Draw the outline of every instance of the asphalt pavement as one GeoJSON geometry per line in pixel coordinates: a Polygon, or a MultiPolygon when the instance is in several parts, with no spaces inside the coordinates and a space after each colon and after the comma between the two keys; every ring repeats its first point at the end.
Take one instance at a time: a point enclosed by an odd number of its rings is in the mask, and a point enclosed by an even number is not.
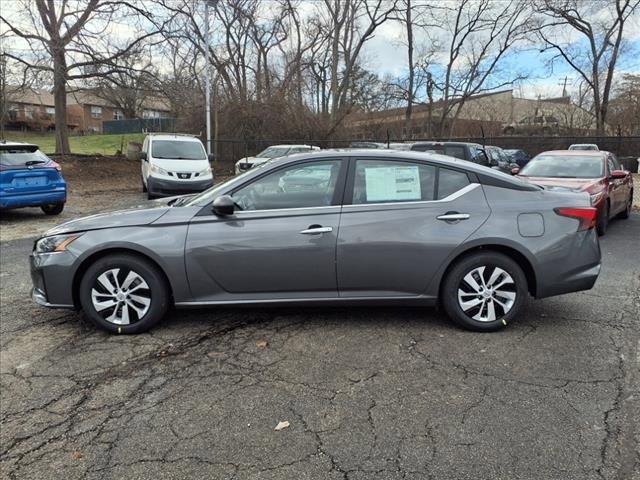
{"type": "Polygon", "coordinates": [[[23,238],[2,242],[0,250],[0,477],[10,479],[381,479],[508,479],[617,480],[640,479],[639,447],[640,392],[640,213],[628,220],[612,222],[606,236],[602,238],[603,271],[593,290],[531,302],[523,315],[501,333],[481,334],[459,330],[434,308],[260,308],[175,311],[153,332],[136,336],[113,336],[94,329],[76,312],[43,309],[30,302],[27,257],[35,238],[23,238]],[[276,431],[279,422],[289,424],[276,431]]]}

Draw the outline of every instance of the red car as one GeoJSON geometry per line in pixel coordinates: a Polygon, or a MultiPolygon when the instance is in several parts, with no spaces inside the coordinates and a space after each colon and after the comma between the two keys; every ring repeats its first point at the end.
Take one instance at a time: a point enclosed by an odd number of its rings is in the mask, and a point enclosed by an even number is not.
{"type": "Polygon", "coordinates": [[[581,191],[589,193],[592,206],[598,210],[596,227],[599,235],[605,234],[609,220],[617,216],[621,218],[629,218],[633,200],[633,180],[630,172],[622,169],[615,155],[605,151],[570,151],[549,151],[541,153],[528,162],[522,169],[513,169],[512,173],[517,174],[521,179],[534,184],[540,185],[548,189],[559,190],[581,191]]]}

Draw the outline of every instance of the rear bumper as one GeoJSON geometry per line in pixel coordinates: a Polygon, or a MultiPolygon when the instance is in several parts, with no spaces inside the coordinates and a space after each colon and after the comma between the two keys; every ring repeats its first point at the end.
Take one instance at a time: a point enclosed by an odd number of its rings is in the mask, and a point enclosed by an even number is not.
{"type": "Polygon", "coordinates": [[[66,188],[58,188],[54,190],[45,192],[22,194],[7,194],[3,192],[0,196],[0,208],[5,209],[29,207],[36,207],[49,204],[65,203],[67,194],[66,188]]]}
{"type": "Polygon", "coordinates": [[[536,272],[537,282],[536,298],[542,298],[591,289],[594,285],[601,270],[601,253],[597,234],[595,228],[584,232],[578,232],[571,238],[566,238],[564,248],[558,250],[558,256],[549,257],[548,261],[539,265],[536,272]]]}
{"type": "Polygon", "coordinates": [[[150,194],[157,196],[171,196],[183,194],[200,192],[213,186],[213,178],[200,181],[174,181],[158,179],[153,177],[147,177],[147,187],[150,194]]]}

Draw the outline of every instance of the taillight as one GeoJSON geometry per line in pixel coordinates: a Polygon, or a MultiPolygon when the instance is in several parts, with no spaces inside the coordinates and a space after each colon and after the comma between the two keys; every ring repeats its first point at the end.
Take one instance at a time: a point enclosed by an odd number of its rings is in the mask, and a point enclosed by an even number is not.
{"type": "Polygon", "coordinates": [[[594,228],[596,225],[597,210],[595,208],[587,207],[576,208],[564,207],[556,208],[554,210],[558,215],[573,218],[579,220],[579,224],[578,231],[588,230],[594,228]]]}
{"type": "Polygon", "coordinates": [[[50,166],[54,168],[58,171],[61,172],[62,168],[61,167],[57,162],[53,161],[51,161],[49,166],[50,166]]]}

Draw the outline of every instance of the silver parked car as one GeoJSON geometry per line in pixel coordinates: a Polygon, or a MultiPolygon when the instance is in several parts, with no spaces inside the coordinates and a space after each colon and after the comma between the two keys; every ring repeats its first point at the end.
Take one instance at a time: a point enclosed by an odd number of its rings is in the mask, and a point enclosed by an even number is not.
{"type": "Polygon", "coordinates": [[[485,167],[436,154],[377,150],[345,150],[300,154],[274,160],[199,194],[141,208],[86,217],[57,226],[36,242],[31,258],[34,301],[49,307],[80,308],[93,323],[114,333],[142,333],[160,321],[170,306],[183,307],[246,304],[373,304],[432,305],[439,301],[453,321],[467,328],[480,331],[498,330],[517,318],[530,295],[539,298],[592,288],[600,270],[600,248],[594,228],[595,212],[586,193],[553,192],[485,167]]]}

